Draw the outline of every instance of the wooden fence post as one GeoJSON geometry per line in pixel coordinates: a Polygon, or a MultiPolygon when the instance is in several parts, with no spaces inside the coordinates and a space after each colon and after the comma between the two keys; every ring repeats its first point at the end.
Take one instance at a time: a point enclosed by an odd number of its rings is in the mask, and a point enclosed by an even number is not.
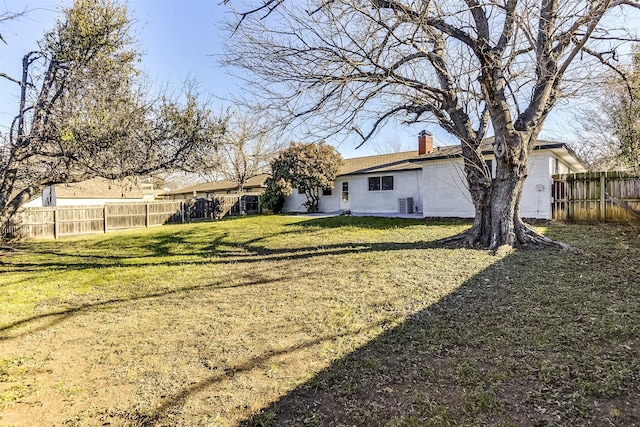
{"type": "Polygon", "coordinates": [[[150,217],[149,210],[149,205],[147,202],[145,205],[145,228],[148,228],[149,226],[149,219],[150,221],[149,215],[150,217]]]}
{"type": "Polygon", "coordinates": [[[185,205],[183,201],[181,201],[180,204],[180,208],[181,224],[184,224],[185,222],[185,205]]]}
{"type": "Polygon", "coordinates": [[[107,206],[105,203],[103,210],[103,227],[104,233],[107,233],[108,229],[107,222],[107,206]]]}
{"type": "Polygon", "coordinates": [[[53,228],[54,239],[58,239],[58,217],[57,212],[58,210],[56,206],[53,211],[53,217],[54,221],[53,228]]]}
{"type": "Polygon", "coordinates": [[[604,222],[605,220],[606,222],[606,203],[605,196],[606,192],[605,191],[606,187],[605,183],[606,177],[606,172],[601,172],[600,179],[600,205],[599,220],[604,222]]]}
{"type": "MultiPolygon", "coordinates": [[[[572,206],[573,198],[573,183],[574,181],[568,181],[566,198],[567,200],[567,219],[571,219],[571,215],[573,214],[573,204],[572,206]]],[[[576,174],[574,174],[573,176],[575,181],[576,174]]]]}

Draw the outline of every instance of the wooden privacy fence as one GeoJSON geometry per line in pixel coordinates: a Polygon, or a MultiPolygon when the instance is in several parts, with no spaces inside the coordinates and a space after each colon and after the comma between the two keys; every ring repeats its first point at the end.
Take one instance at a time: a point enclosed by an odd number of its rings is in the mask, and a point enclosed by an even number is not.
{"type": "Polygon", "coordinates": [[[243,213],[258,213],[258,196],[223,195],[211,200],[205,199],[149,202],[119,203],[108,203],[103,205],[24,208],[18,213],[14,225],[3,231],[9,238],[57,238],[67,236],[90,234],[171,224],[189,222],[212,218],[219,218],[226,215],[237,215],[243,213]]]}
{"type": "Polygon", "coordinates": [[[43,207],[22,209],[17,215],[16,224],[9,232],[13,237],[26,238],[56,238],[66,236],[109,232],[117,230],[139,228],[172,223],[179,223],[184,222],[184,202],[177,201],[170,202],[130,203],[111,203],[103,205],[43,207]]]}
{"type": "Polygon", "coordinates": [[[640,176],[621,172],[589,172],[553,176],[552,197],[552,218],[557,220],[580,221],[587,221],[640,222],[640,176]]]}

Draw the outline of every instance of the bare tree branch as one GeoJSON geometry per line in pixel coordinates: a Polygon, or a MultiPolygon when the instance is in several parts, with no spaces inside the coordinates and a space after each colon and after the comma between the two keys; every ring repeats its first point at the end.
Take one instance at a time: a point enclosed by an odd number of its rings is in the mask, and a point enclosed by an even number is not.
{"type": "MultiPolygon", "coordinates": [[[[626,8],[638,8],[638,1],[585,0],[431,0],[426,2],[333,0],[306,7],[285,0],[269,10],[269,18],[242,15],[243,24],[231,23],[226,65],[243,69],[255,95],[282,112],[282,122],[310,129],[312,136],[337,136],[355,132],[361,144],[371,139],[387,123],[395,119],[411,123],[434,120],[445,130],[460,140],[470,192],[476,211],[474,226],[463,240],[468,244],[495,247],[504,244],[527,246],[544,242],[523,229],[519,217],[519,200],[528,171],[528,157],[547,117],[560,99],[577,93],[595,82],[606,59],[602,54],[637,38],[631,25],[625,28],[613,14],[626,8]],[[495,133],[496,177],[488,180],[480,147],[488,131],[495,133]]],[[[261,8],[269,2],[257,2],[261,8]]]]}
{"type": "Polygon", "coordinates": [[[67,182],[77,182],[93,177],[118,179],[134,175],[148,175],[154,172],[179,168],[196,169],[200,167],[201,152],[216,148],[225,125],[189,92],[185,92],[179,101],[168,95],[154,99],[135,66],[139,55],[129,34],[131,23],[126,14],[126,8],[110,0],[76,0],[40,43],[41,51],[28,53],[23,57],[17,111],[6,139],[0,142],[0,225],[7,223],[23,203],[49,185],[67,182]]]}

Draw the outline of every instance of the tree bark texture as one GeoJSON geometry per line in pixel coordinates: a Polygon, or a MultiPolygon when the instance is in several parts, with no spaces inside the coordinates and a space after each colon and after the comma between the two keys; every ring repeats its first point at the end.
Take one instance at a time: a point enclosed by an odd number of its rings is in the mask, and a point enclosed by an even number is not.
{"type": "Polygon", "coordinates": [[[532,138],[516,134],[511,136],[498,135],[494,144],[494,152],[496,156],[496,178],[490,178],[491,171],[482,171],[481,156],[476,156],[477,162],[471,156],[465,157],[465,170],[470,193],[475,209],[474,221],[470,229],[456,236],[443,240],[443,242],[451,246],[460,246],[472,248],[487,248],[493,250],[505,245],[523,249],[553,248],[567,250],[569,246],[540,235],[523,222],[520,216],[520,204],[524,182],[527,177],[528,157],[532,138]]]}

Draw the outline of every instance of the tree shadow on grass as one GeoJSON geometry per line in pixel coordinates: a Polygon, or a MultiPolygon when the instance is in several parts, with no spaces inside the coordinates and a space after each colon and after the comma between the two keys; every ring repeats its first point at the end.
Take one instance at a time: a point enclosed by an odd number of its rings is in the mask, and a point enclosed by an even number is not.
{"type": "MultiPolygon", "coordinates": [[[[235,255],[217,260],[213,259],[195,261],[191,260],[184,261],[162,262],[162,266],[173,266],[207,264],[250,264],[262,262],[272,262],[306,260],[320,257],[345,255],[360,252],[381,252],[415,250],[421,250],[434,247],[432,242],[411,242],[407,243],[388,242],[384,243],[349,243],[329,245],[321,247],[305,247],[294,249],[266,249],[249,245],[240,245],[246,254],[239,256],[235,255]]],[[[219,282],[202,285],[189,285],[176,288],[158,290],[142,294],[77,305],[24,318],[0,326],[0,341],[51,327],[75,315],[113,305],[154,298],[211,288],[222,289],[234,287],[262,285],[276,282],[276,280],[262,279],[253,271],[243,279],[241,284],[229,286],[219,282]],[[32,327],[25,333],[7,335],[7,332],[19,327],[32,325],[37,323],[38,327],[32,327]]],[[[93,258],[80,255],[76,255],[82,261],[70,263],[68,259],[76,256],[67,254],[56,262],[13,263],[11,267],[21,272],[28,272],[39,270],[61,271],[111,267],[121,269],[133,269],[158,264],[154,262],[141,262],[130,265],[123,265],[117,257],[112,260],[104,259],[100,262],[82,262],[93,258]]],[[[8,282],[3,286],[14,286],[22,281],[8,282]]]]}
{"type": "Polygon", "coordinates": [[[379,216],[329,216],[325,217],[316,217],[303,221],[288,225],[292,226],[327,228],[356,227],[368,229],[377,229],[384,230],[411,227],[416,225],[427,226],[434,226],[451,225],[455,226],[465,224],[470,224],[469,220],[436,221],[418,218],[387,217],[379,216]]]}
{"type": "MultiPolygon", "coordinates": [[[[0,261],[0,267],[20,272],[77,270],[107,268],[133,268],[156,265],[175,266],[190,264],[235,263],[241,262],[252,263],[264,261],[264,257],[269,257],[271,261],[300,258],[306,259],[329,254],[337,255],[349,253],[355,250],[372,251],[385,251],[432,248],[437,247],[436,241],[423,241],[407,243],[350,243],[325,245],[318,247],[270,248],[261,244],[271,239],[285,235],[301,233],[300,228],[329,228],[354,227],[366,229],[393,229],[421,225],[441,225],[414,219],[378,217],[356,217],[342,216],[315,218],[286,225],[281,232],[270,233],[245,241],[236,240],[230,237],[228,231],[218,231],[209,228],[205,234],[202,229],[187,229],[169,234],[135,235],[126,236],[120,235],[102,239],[88,246],[79,247],[77,251],[60,249],[58,242],[40,242],[27,252],[33,254],[44,256],[56,256],[55,260],[28,259],[0,261]],[[105,255],[105,249],[112,249],[109,253],[105,255]]],[[[458,225],[462,223],[447,222],[448,225],[458,225]]]]}
{"type": "Polygon", "coordinates": [[[16,338],[50,328],[75,316],[92,311],[100,310],[111,307],[137,302],[137,301],[184,295],[189,292],[195,292],[210,289],[222,290],[234,288],[267,285],[277,285],[278,280],[266,278],[254,274],[243,277],[241,283],[230,285],[226,285],[221,282],[210,283],[202,285],[188,285],[180,287],[160,290],[119,298],[114,298],[76,305],[23,318],[0,326],[0,342],[16,338]],[[25,327],[27,329],[19,329],[25,327]]]}
{"type": "Polygon", "coordinates": [[[623,276],[636,272],[638,258],[628,261],[602,256],[608,252],[604,247],[601,253],[585,254],[545,251],[512,253],[467,282],[453,293],[320,372],[312,379],[240,424],[244,426],[401,426],[460,425],[640,425],[640,303],[640,290],[632,279],[622,283],[602,272],[617,271],[623,276]]]}
{"type": "MultiPolygon", "coordinates": [[[[636,404],[640,397],[640,289],[637,284],[640,249],[625,240],[626,249],[612,248],[604,238],[592,244],[582,253],[563,253],[548,251],[511,253],[465,283],[453,293],[320,372],[315,377],[248,420],[242,425],[358,425],[377,426],[463,425],[640,425],[640,410],[636,404]]],[[[358,251],[377,252],[431,248],[434,242],[341,244],[320,248],[280,249],[266,253],[263,248],[247,245],[246,262],[292,259],[308,259],[329,254],[339,255],[358,251]]],[[[150,293],[84,305],[21,320],[0,330],[7,340],[22,333],[20,326],[29,326],[30,332],[48,327],[83,312],[146,298],[159,298],[209,287],[224,287],[221,282],[150,293]]],[[[180,410],[191,395],[202,392],[217,382],[234,375],[234,371],[212,376],[174,391],[144,420],[144,425],[171,425],[168,415],[180,410]]],[[[236,366],[243,372],[270,359],[272,353],[259,355],[236,366]]],[[[274,285],[278,279],[247,277],[237,286],[274,285]]],[[[316,340],[297,344],[301,347],[316,345],[316,340]]],[[[273,353],[277,355],[299,347],[294,347],[273,353]]],[[[335,336],[322,336],[322,340],[331,341],[335,336]]]]}
{"type": "MultiPolygon", "coordinates": [[[[251,371],[257,367],[277,358],[280,356],[290,354],[300,350],[311,348],[323,343],[329,342],[352,335],[352,331],[321,336],[304,341],[288,347],[270,351],[266,353],[251,358],[245,362],[226,369],[224,373],[213,375],[205,379],[191,384],[181,389],[172,395],[167,397],[148,414],[140,420],[142,425],[146,426],[165,425],[162,421],[164,417],[176,410],[179,411],[191,395],[204,391],[215,384],[224,380],[229,380],[238,375],[251,371]]],[[[369,326],[368,330],[373,330],[388,321],[388,319],[369,326]]]]}
{"type": "Polygon", "coordinates": [[[15,261],[5,264],[18,272],[51,271],[80,270],[99,268],[117,268],[128,269],[159,265],[168,267],[172,266],[214,264],[243,264],[311,259],[330,255],[335,256],[344,255],[356,252],[379,252],[432,249],[439,247],[437,242],[429,241],[415,241],[417,242],[349,243],[332,244],[320,246],[305,246],[294,248],[269,248],[251,244],[239,243],[229,247],[223,242],[217,247],[215,242],[210,245],[208,251],[183,254],[175,260],[167,260],[158,255],[131,257],[135,262],[128,263],[126,258],[116,256],[103,255],[95,257],[91,255],[61,253],[59,260],[46,262],[32,261],[15,261]]]}

